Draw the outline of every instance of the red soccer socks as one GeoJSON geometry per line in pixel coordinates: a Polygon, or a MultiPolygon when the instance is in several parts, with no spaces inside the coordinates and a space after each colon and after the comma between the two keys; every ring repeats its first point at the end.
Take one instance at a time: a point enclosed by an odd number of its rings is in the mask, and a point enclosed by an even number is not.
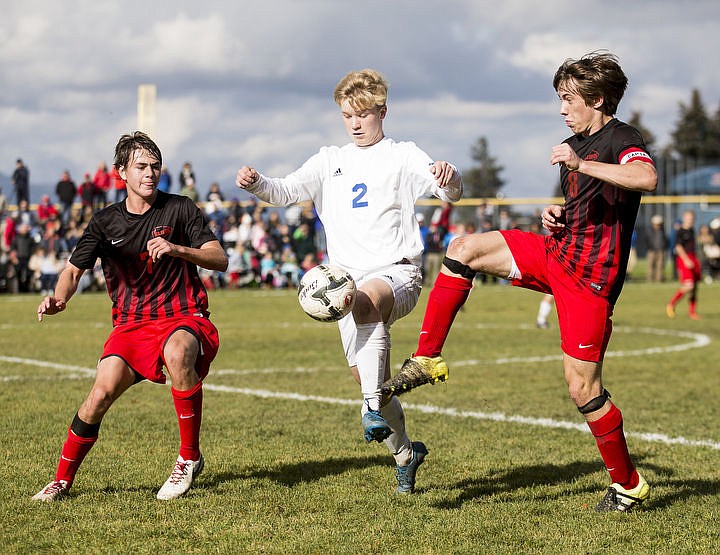
{"type": "Polygon", "coordinates": [[[440,273],[437,277],[433,288],[430,293],[418,342],[418,348],[414,355],[421,356],[434,357],[439,356],[457,312],[467,299],[472,286],[472,281],[462,278],[440,273]]]}
{"type": "Polygon", "coordinates": [[[200,459],[199,438],[202,416],[202,402],[203,398],[202,383],[200,380],[192,389],[185,391],[180,391],[171,387],[171,391],[178,420],[180,435],[180,449],[179,453],[182,459],[196,461],[200,459]]]}

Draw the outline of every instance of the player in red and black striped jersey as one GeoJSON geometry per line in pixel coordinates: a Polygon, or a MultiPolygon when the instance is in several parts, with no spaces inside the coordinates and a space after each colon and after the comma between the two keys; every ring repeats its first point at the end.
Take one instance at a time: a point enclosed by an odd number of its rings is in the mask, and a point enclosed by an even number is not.
{"type": "Polygon", "coordinates": [[[173,195],[158,191],[154,202],[144,214],[131,213],[124,202],[113,204],[95,214],[73,252],[69,263],[83,269],[92,269],[97,258],[101,259],[108,292],[112,301],[112,320],[114,325],[192,315],[208,316],[207,293],[199,278],[196,263],[177,257],[162,257],[154,261],[148,249],[148,239],[160,238],[174,245],[185,245],[196,248],[217,240],[208,226],[204,216],[192,200],[185,196],[173,195]]]}
{"type": "MultiPolygon", "coordinates": [[[[565,203],[562,212],[564,227],[546,239],[547,249],[579,286],[588,287],[615,304],[624,283],[632,236],[642,191],[622,188],[593,175],[570,169],[565,163],[560,163],[561,182],[565,203]]],[[[652,160],[646,151],[642,137],[636,129],[616,119],[611,119],[600,129],[588,137],[578,133],[566,140],[557,152],[569,149],[575,152],[577,159],[621,166],[636,161],[652,166],[652,160]]]]}
{"type": "Polygon", "coordinates": [[[453,240],[447,250],[442,269],[430,294],[416,353],[403,366],[398,376],[385,383],[383,393],[398,393],[420,384],[447,378],[447,367],[441,356],[441,350],[457,312],[468,297],[476,271],[510,280],[515,285],[554,295],[557,308],[565,375],[571,397],[589,425],[613,482],[605,497],[597,507],[599,511],[628,510],[648,496],[649,486],[637,472],[629,456],[622,428],[622,416],[602,384],[602,362],[612,329],[611,315],[624,281],[633,230],[642,192],[654,190],[658,181],[654,165],[637,130],[613,117],[626,88],[627,79],[613,54],[595,52],[576,60],[567,60],[556,72],[553,83],[560,100],[560,112],[573,135],[552,149],[550,163],[559,165],[565,204],[548,206],[542,213],[542,222],[549,235],[513,230],[467,235],[453,240]]]}
{"type": "Polygon", "coordinates": [[[62,450],[55,478],[32,499],[54,501],[66,495],[84,458],[96,441],[102,419],[114,401],[133,384],[144,379],[165,383],[164,366],[172,381],[171,391],[180,427],[180,451],[172,473],[158,493],[158,499],[172,499],[186,492],[205,464],[198,445],[202,411],[202,381],[219,347],[218,332],[209,319],[207,293],[198,275],[197,266],[224,272],[228,259],[199,208],[189,199],[157,191],[162,160],[159,148],[146,134],[137,132],[120,138],[115,150],[115,165],[127,186],[127,198],[102,210],[94,215],[59,278],[53,295],[45,297],[37,309],[38,319],[61,312],[76,291],[82,275],[100,259],[111,299],[113,328],[105,344],[91,391],[75,415],[62,450]]]}
{"type": "Polygon", "coordinates": [[[683,296],[689,295],[688,314],[689,318],[697,320],[701,318],[697,313],[697,286],[701,279],[701,268],[696,249],[696,239],[694,227],[695,223],[695,213],[691,210],[687,210],[683,213],[680,227],[677,232],[674,248],[675,252],[675,262],[680,286],[666,307],[666,312],[669,318],[676,318],[675,306],[683,296]]]}

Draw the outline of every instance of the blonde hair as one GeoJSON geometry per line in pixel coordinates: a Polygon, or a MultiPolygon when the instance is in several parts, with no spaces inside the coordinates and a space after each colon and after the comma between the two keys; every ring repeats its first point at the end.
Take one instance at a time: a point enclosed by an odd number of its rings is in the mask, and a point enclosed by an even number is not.
{"type": "Polygon", "coordinates": [[[388,84],[384,77],[378,71],[371,69],[365,69],[358,71],[352,71],[342,78],[335,88],[334,93],[334,100],[340,106],[343,102],[347,100],[351,107],[357,111],[369,110],[384,107],[387,101],[388,84]]]}

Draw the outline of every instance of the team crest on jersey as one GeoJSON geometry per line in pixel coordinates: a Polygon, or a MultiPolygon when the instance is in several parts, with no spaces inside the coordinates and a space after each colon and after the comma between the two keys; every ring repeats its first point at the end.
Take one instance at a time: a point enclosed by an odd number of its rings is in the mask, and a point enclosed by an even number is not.
{"type": "Polygon", "coordinates": [[[599,154],[597,150],[593,150],[585,156],[585,160],[587,161],[591,161],[598,160],[599,158],[599,154]]]}
{"type": "Polygon", "coordinates": [[[171,236],[172,230],[172,226],[155,226],[152,230],[152,238],[161,237],[166,239],[171,236]]]}

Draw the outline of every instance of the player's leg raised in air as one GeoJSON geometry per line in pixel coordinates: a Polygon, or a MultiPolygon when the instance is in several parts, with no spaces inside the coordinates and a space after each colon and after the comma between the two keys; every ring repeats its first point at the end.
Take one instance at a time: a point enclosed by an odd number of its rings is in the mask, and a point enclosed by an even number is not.
{"type": "Polygon", "coordinates": [[[438,275],[429,296],[416,351],[403,365],[399,373],[384,383],[382,389],[383,395],[399,395],[423,384],[431,384],[447,380],[449,376],[449,369],[441,354],[443,346],[449,333],[456,314],[467,299],[472,288],[475,275],[479,271],[507,279],[512,274],[513,258],[500,232],[487,232],[489,233],[467,235],[454,239],[448,247],[441,271],[438,275]]]}

